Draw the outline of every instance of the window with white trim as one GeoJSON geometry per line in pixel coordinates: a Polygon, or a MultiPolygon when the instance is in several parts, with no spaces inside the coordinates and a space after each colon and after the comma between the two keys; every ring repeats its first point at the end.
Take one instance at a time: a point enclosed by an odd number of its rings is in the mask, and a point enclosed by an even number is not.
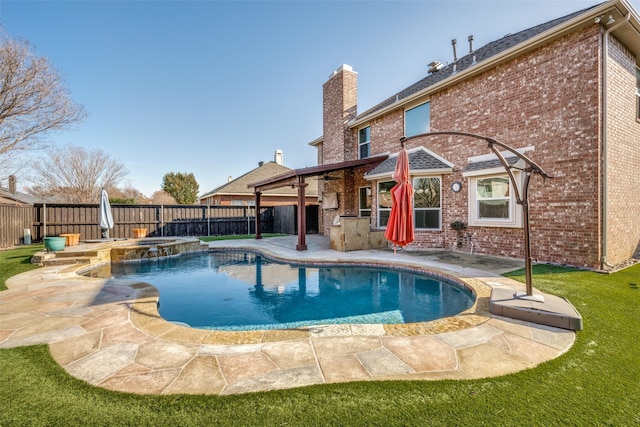
{"type": "Polygon", "coordinates": [[[636,66],[636,98],[637,110],[637,114],[636,118],[640,121],[640,66],[636,66]]]}
{"type": "Polygon", "coordinates": [[[405,110],[405,129],[404,136],[409,137],[429,132],[430,128],[430,102],[427,102],[405,110]]]}
{"type": "MultiPolygon", "coordinates": [[[[484,175],[471,176],[469,184],[469,225],[479,226],[502,227],[522,227],[522,210],[517,203],[509,176],[506,174],[484,175]]],[[[513,173],[519,183],[521,173],[513,173]]]]}
{"type": "MultiPolygon", "coordinates": [[[[414,229],[424,229],[439,230],[441,227],[441,177],[414,177],[413,181],[414,197],[413,195],[414,221],[414,229]]],[[[392,206],[391,189],[396,185],[395,181],[378,182],[378,227],[386,227],[388,222],[392,206]]]]}
{"type": "Polygon", "coordinates": [[[393,181],[387,181],[383,182],[378,182],[378,191],[377,195],[378,205],[377,213],[378,227],[386,227],[388,222],[392,206],[391,190],[396,183],[393,181]]]}
{"type": "Polygon", "coordinates": [[[440,177],[417,177],[413,179],[414,197],[414,227],[417,229],[441,229],[441,181],[440,177]]]}
{"type": "Polygon", "coordinates": [[[372,198],[371,187],[359,187],[359,216],[364,217],[371,217],[371,200],[372,198]]]}
{"type": "Polygon", "coordinates": [[[369,126],[362,128],[358,131],[358,153],[360,159],[362,159],[370,157],[370,127],[369,126]]]}

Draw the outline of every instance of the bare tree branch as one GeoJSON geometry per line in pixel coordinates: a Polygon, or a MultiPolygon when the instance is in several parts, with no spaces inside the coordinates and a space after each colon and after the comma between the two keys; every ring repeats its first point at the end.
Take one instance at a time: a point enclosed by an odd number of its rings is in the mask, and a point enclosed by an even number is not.
{"type": "Polygon", "coordinates": [[[44,148],[45,137],[49,132],[66,128],[84,119],[86,115],[84,108],[71,100],[67,89],[63,86],[61,77],[46,58],[35,56],[27,42],[17,41],[9,37],[0,27],[0,156],[2,156],[4,169],[10,167],[12,156],[20,152],[44,148]]]}
{"type": "Polygon", "coordinates": [[[88,151],[81,147],[70,145],[69,146],[48,149],[47,155],[32,165],[35,175],[31,180],[40,183],[30,189],[33,194],[44,196],[50,196],[54,195],[68,203],[97,203],[102,188],[109,189],[116,188],[118,184],[128,173],[123,164],[99,150],[88,151]]]}

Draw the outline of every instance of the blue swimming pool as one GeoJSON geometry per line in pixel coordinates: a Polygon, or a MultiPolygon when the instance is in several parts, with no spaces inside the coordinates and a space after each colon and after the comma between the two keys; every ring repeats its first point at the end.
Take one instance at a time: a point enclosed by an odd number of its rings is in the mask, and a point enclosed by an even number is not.
{"type": "Polygon", "coordinates": [[[422,322],[455,315],[469,308],[474,302],[474,295],[462,286],[427,275],[390,270],[351,266],[331,267],[306,267],[274,262],[252,253],[240,252],[215,252],[140,262],[115,264],[110,267],[113,278],[124,278],[150,283],[160,290],[159,313],[168,321],[183,323],[195,328],[233,330],[282,329],[323,324],[351,323],[403,323],[422,322]]]}

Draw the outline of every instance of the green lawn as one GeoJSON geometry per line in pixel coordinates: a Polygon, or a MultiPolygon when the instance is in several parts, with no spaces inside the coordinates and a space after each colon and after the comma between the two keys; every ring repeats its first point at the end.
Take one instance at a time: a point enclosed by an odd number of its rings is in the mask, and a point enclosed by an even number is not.
{"type": "MultiPolygon", "coordinates": [[[[567,354],[529,370],[497,378],[469,381],[450,381],[376,382],[335,384],[227,397],[175,395],[169,396],[141,396],[112,392],[91,386],[70,376],[51,359],[46,345],[0,350],[0,426],[29,425],[156,425],[160,426],[221,425],[318,426],[322,425],[437,426],[550,426],[558,425],[585,426],[640,426],[640,264],[620,272],[607,275],[555,267],[535,266],[533,283],[540,290],[567,297],[583,315],[585,328],[567,354]]],[[[12,254],[1,259],[21,268],[23,255],[12,254]]],[[[524,280],[521,270],[513,277],[524,280]]],[[[11,266],[1,272],[11,272],[11,266]]]]}
{"type": "Polygon", "coordinates": [[[8,277],[33,269],[37,268],[37,266],[30,263],[30,261],[33,254],[38,251],[44,249],[44,245],[30,245],[7,251],[0,251],[0,291],[7,289],[5,282],[8,277]]]}

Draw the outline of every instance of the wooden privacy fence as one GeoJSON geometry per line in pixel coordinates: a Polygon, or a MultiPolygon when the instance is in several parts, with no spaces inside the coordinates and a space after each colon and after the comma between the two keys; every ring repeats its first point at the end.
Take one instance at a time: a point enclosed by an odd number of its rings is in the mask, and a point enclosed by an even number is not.
{"type": "Polygon", "coordinates": [[[25,234],[28,234],[28,239],[31,238],[34,210],[32,206],[0,205],[0,249],[7,248],[24,244],[25,234]]]}
{"type": "MultiPolygon", "coordinates": [[[[115,225],[109,232],[109,238],[134,238],[134,229],[146,229],[146,236],[151,237],[176,236],[204,236],[246,234],[255,234],[255,207],[239,206],[163,205],[112,205],[112,213],[115,225]]],[[[29,229],[33,241],[41,241],[44,237],[70,233],[80,233],[80,240],[96,240],[102,237],[99,221],[99,205],[91,204],[37,204],[33,206],[0,206],[0,248],[16,246],[24,243],[22,239],[25,229],[29,229]]],[[[260,212],[262,232],[273,232],[273,208],[265,207],[260,212]]]]}

